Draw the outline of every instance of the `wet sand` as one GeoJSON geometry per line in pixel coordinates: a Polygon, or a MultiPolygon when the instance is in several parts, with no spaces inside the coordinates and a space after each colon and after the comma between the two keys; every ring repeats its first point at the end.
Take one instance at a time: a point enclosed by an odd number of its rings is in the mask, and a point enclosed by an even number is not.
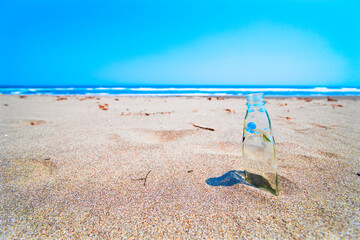
{"type": "Polygon", "coordinates": [[[240,175],[243,169],[241,148],[243,121],[246,109],[245,98],[169,97],[162,98],[140,97],[29,96],[24,97],[0,95],[0,238],[175,238],[179,239],[208,238],[360,238],[360,144],[360,99],[351,97],[343,98],[268,98],[266,106],[269,113],[276,142],[279,180],[279,197],[248,185],[240,175]]]}

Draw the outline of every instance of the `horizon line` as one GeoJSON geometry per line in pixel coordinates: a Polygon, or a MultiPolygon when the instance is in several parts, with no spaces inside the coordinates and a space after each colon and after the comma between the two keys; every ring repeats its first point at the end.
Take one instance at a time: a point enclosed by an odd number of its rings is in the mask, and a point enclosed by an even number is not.
{"type": "Polygon", "coordinates": [[[107,88],[117,88],[122,87],[126,88],[147,87],[167,88],[171,87],[176,88],[186,88],[190,87],[195,88],[207,88],[211,87],[216,88],[272,88],[276,87],[277,88],[328,88],[332,89],[339,88],[360,88],[360,85],[356,86],[352,85],[340,85],[336,86],[332,85],[216,85],[212,84],[208,85],[203,84],[199,85],[195,84],[193,85],[187,84],[183,85],[179,84],[142,84],[144,85],[138,84],[120,84],[118,85],[0,85],[0,88],[102,88],[100,87],[107,88]]]}

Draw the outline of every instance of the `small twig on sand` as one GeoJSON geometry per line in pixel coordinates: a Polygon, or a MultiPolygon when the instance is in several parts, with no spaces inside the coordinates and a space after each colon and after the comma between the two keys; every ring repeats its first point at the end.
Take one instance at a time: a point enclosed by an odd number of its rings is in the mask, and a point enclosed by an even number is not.
{"type": "Polygon", "coordinates": [[[212,131],[216,131],[215,130],[214,128],[204,127],[199,125],[193,124],[193,126],[199,128],[212,131]]]}
{"type": "Polygon", "coordinates": [[[146,186],[146,184],[147,178],[149,174],[151,171],[150,169],[145,177],[144,182],[144,186],[146,186]]]}
{"type": "Polygon", "coordinates": [[[144,178],[134,179],[131,180],[136,181],[144,180],[144,186],[146,186],[146,184],[147,178],[149,174],[151,171],[150,169],[144,178]]]}

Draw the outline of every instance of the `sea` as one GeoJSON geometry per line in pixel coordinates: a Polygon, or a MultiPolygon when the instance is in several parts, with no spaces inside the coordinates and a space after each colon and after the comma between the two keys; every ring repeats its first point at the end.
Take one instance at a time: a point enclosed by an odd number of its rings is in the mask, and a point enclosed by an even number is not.
{"type": "Polygon", "coordinates": [[[299,86],[244,86],[160,86],[114,86],[110,87],[94,86],[89,86],[73,87],[75,86],[59,87],[0,87],[0,94],[11,95],[89,95],[112,96],[188,96],[244,96],[248,94],[262,92],[265,96],[276,97],[300,97],[323,96],[360,96],[360,87],[343,87],[305,86],[307,87],[299,86]]]}

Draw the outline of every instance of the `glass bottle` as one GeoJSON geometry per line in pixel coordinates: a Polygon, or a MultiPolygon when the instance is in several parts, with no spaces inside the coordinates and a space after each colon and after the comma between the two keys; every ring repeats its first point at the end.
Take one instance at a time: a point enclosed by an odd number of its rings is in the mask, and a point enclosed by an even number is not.
{"type": "Polygon", "coordinates": [[[277,165],[275,147],[275,141],[272,132],[270,119],[266,110],[264,98],[262,93],[256,93],[247,95],[247,110],[244,122],[243,137],[243,161],[245,178],[247,182],[257,187],[268,191],[275,195],[278,195],[278,186],[277,165]]]}

